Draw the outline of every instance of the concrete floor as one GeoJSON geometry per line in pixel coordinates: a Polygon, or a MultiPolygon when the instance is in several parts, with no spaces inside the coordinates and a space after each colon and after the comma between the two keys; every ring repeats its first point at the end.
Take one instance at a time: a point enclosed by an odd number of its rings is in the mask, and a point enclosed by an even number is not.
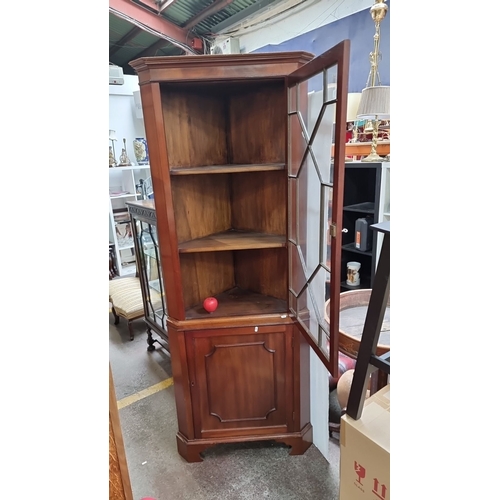
{"type": "Polygon", "coordinates": [[[175,436],[177,431],[177,425],[170,359],[167,353],[159,347],[153,352],[147,352],[146,324],[140,320],[134,322],[135,341],[129,341],[126,323],[122,320],[118,326],[113,326],[113,318],[110,313],[109,340],[109,356],[119,408],[119,412],[134,500],[140,500],[144,497],[152,497],[158,500],[237,500],[241,499],[312,500],[338,500],[339,470],[339,442],[330,438],[328,461],[313,444],[303,456],[290,456],[285,445],[272,442],[220,445],[206,450],[203,462],[190,464],[178,455],[175,436]]]}

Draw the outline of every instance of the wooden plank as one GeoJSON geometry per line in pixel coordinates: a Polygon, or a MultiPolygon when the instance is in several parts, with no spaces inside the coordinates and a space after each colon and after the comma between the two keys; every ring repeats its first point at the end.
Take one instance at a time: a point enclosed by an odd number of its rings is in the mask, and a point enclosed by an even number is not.
{"type": "Polygon", "coordinates": [[[269,172],[242,173],[231,176],[232,182],[231,190],[232,196],[232,227],[236,229],[275,234],[286,234],[287,206],[287,175],[285,171],[273,171],[269,172]]]}
{"type": "Polygon", "coordinates": [[[286,236],[230,230],[230,231],[213,234],[206,237],[193,240],[179,244],[179,253],[185,253],[221,251],[268,248],[277,248],[286,246],[286,236]]]}
{"type": "Polygon", "coordinates": [[[286,123],[285,119],[286,113],[286,95],[283,82],[262,84],[242,89],[230,95],[228,102],[228,117],[227,130],[229,141],[229,148],[232,154],[231,163],[284,163],[286,151],[286,123]]]}
{"type": "Polygon", "coordinates": [[[244,289],[252,290],[261,294],[271,296],[286,301],[288,296],[287,285],[287,266],[288,260],[286,247],[284,248],[278,248],[258,250],[250,250],[234,252],[235,277],[237,285],[244,289]]]}
{"type": "Polygon", "coordinates": [[[231,229],[230,182],[229,176],[224,175],[212,176],[207,175],[190,177],[181,176],[171,177],[172,193],[178,240],[180,247],[184,243],[231,229]]]}
{"type": "Polygon", "coordinates": [[[162,99],[163,115],[168,154],[168,161],[170,168],[176,168],[197,167],[205,165],[218,165],[231,163],[227,156],[226,131],[225,98],[223,94],[208,91],[200,92],[200,88],[184,90],[170,86],[162,89],[162,99]]]}
{"type": "Polygon", "coordinates": [[[109,496],[110,500],[133,500],[131,485],[126,456],[117,403],[115,388],[111,368],[109,364],[109,496]]]}
{"type": "MultiPolygon", "coordinates": [[[[372,142],[360,142],[358,143],[347,143],[345,146],[345,155],[349,157],[350,156],[367,156],[370,154],[372,142]]],[[[385,156],[390,154],[390,142],[379,141],[377,145],[377,153],[381,156],[385,156]]],[[[336,145],[332,144],[331,149],[331,156],[334,157],[335,146],[336,145]]]]}
{"type": "Polygon", "coordinates": [[[229,173],[249,172],[264,171],[285,170],[285,163],[267,163],[265,164],[235,164],[210,166],[177,168],[171,168],[171,175],[192,175],[209,174],[229,173]]]}
{"type": "Polygon", "coordinates": [[[204,252],[198,253],[180,254],[183,297],[187,309],[197,304],[201,304],[206,297],[213,296],[235,286],[233,263],[233,256],[232,252],[204,252]]]}

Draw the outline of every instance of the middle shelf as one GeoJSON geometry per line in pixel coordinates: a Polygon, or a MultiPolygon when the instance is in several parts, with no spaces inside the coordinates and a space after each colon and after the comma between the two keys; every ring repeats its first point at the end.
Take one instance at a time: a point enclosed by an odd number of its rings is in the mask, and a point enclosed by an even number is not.
{"type": "Polygon", "coordinates": [[[286,236],[237,230],[229,230],[224,232],[208,235],[208,236],[180,243],[178,248],[180,253],[206,252],[235,250],[274,248],[286,247],[286,236]]]}

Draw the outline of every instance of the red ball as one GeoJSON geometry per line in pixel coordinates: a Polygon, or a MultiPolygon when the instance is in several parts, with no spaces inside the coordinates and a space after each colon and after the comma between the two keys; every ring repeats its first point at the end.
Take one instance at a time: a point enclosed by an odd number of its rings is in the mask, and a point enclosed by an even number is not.
{"type": "Polygon", "coordinates": [[[208,312],[211,313],[215,311],[216,310],[218,306],[218,302],[216,298],[214,297],[209,297],[204,300],[203,305],[204,309],[208,312]]]}

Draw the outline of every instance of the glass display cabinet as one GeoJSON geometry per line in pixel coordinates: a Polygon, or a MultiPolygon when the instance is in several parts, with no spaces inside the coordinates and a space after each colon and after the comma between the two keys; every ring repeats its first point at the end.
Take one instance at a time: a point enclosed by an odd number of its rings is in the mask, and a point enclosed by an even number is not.
{"type": "Polygon", "coordinates": [[[156,342],[162,344],[169,351],[169,346],[167,328],[167,310],[160,256],[157,228],[155,205],[153,200],[142,200],[127,203],[132,223],[132,229],[137,259],[137,271],[141,284],[146,323],[148,327],[148,351],[154,351],[156,342]],[[152,330],[161,338],[163,342],[153,338],[152,330]]]}
{"type": "MultiPolygon", "coordinates": [[[[292,455],[304,454],[312,442],[312,426],[310,420],[310,346],[335,379],[338,373],[338,350],[342,212],[343,201],[349,43],[347,39],[318,57],[304,52],[143,57],[129,63],[138,74],[155,196],[161,255],[168,306],[167,320],[178,424],[177,445],[179,454],[189,462],[202,462],[205,449],[218,443],[273,440],[288,445],[292,455]],[[327,282],[338,283],[325,298],[327,282]],[[325,319],[325,303],[329,299],[329,324],[325,319]],[[333,170],[331,166],[332,135],[335,143],[333,170]],[[327,242],[330,246],[331,264],[327,262],[327,242]]],[[[130,212],[134,218],[140,205],[130,203],[130,212]]],[[[150,280],[142,263],[143,280],[150,280]]]]}

